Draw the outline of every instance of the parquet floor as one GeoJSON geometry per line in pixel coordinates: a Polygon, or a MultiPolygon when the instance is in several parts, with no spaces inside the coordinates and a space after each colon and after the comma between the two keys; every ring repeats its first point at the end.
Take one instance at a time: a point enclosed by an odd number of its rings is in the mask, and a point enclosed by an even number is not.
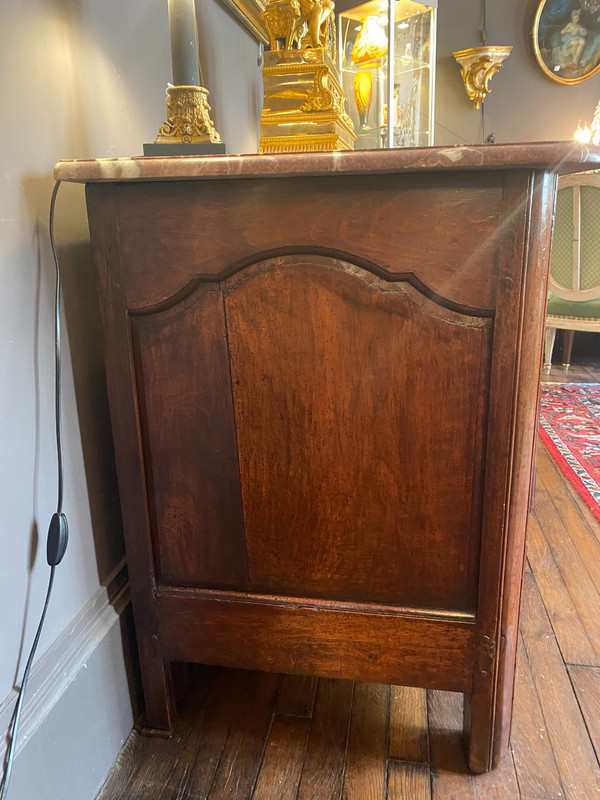
{"type": "MultiPolygon", "coordinates": [[[[456,694],[390,686],[274,675],[224,669],[194,668],[192,687],[171,740],[131,735],[96,800],[464,800],[593,800],[600,791],[600,526],[571,489],[540,444],[535,499],[530,521],[511,749],[500,768],[485,776],[471,776],[466,769],[461,742],[462,697],[456,694]]],[[[590,363],[569,370],[568,381],[600,381],[600,369],[590,363]]],[[[547,376],[551,381],[566,379],[560,366],[547,376]]]]}

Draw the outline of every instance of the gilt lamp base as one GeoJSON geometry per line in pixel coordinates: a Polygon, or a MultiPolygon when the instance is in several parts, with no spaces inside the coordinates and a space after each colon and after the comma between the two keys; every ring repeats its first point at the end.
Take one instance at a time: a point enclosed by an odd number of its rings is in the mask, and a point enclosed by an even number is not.
{"type": "Polygon", "coordinates": [[[344,97],[335,66],[323,47],[268,51],[264,55],[263,77],[264,83],[264,104],[261,121],[260,153],[304,152],[353,149],[355,137],[352,123],[344,108],[344,97]]]}

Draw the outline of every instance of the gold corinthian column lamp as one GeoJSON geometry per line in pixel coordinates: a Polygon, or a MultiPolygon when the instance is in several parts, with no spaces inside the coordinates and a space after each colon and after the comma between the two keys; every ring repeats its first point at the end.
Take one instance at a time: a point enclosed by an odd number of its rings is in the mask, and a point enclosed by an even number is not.
{"type": "Polygon", "coordinates": [[[168,0],[168,8],[173,78],[173,84],[168,84],[166,93],[167,119],[160,129],[154,143],[144,144],[144,156],[182,155],[201,155],[225,153],[226,149],[210,117],[210,107],[208,103],[208,90],[201,85],[201,72],[199,58],[195,0],[168,0]]]}

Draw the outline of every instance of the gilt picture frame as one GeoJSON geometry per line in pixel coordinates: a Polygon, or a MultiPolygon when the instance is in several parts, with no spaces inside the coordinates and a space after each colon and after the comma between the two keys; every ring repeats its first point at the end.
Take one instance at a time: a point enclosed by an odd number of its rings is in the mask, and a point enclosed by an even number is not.
{"type": "Polygon", "coordinates": [[[555,82],[566,85],[577,84],[594,76],[600,71],[600,0],[541,0],[538,7],[532,32],[534,53],[538,63],[545,74],[555,82]]]}
{"type": "Polygon", "coordinates": [[[261,16],[267,5],[267,0],[221,0],[222,4],[235,16],[257,41],[267,44],[269,40],[261,16]]]}

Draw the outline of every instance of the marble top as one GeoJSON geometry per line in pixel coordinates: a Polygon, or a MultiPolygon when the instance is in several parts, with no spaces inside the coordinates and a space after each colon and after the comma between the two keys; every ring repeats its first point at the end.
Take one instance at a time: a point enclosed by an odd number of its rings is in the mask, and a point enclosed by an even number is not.
{"type": "Polygon", "coordinates": [[[332,174],[380,173],[493,169],[538,169],[566,174],[600,167],[600,147],[567,141],[560,142],[470,145],[382,150],[306,153],[197,156],[141,157],[60,161],[55,167],[54,175],[57,180],[87,183],[99,181],[108,182],[273,177],[332,174]]]}

